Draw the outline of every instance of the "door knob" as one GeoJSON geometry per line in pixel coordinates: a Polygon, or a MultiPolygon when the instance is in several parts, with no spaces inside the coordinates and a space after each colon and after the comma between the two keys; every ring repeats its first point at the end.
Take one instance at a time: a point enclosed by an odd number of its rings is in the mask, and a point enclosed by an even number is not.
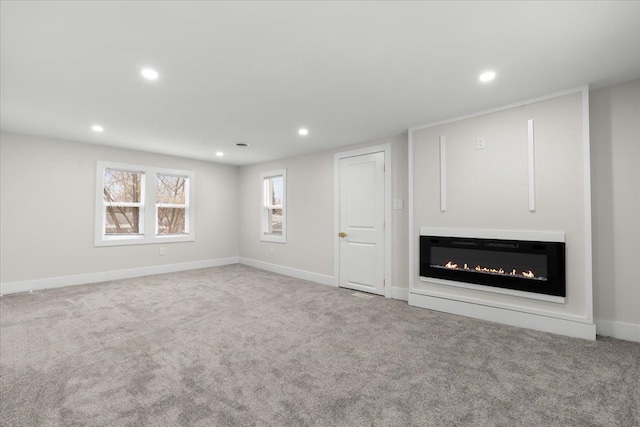
{"type": "Polygon", "coordinates": [[[342,238],[347,237],[347,233],[343,232],[340,232],[339,234],[339,238],[340,237],[342,238]]]}

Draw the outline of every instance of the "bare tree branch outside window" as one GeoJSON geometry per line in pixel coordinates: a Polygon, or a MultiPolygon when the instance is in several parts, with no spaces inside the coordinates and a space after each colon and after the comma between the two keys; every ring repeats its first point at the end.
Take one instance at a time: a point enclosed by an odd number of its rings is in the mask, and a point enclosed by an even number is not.
{"type": "Polygon", "coordinates": [[[188,177],[180,176],[162,175],[158,174],[156,182],[157,231],[157,235],[167,235],[184,234],[188,232],[186,225],[186,218],[188,205],[186,196],[189,182],[188,177]]]}
{"type": "Polygon", "coordinates": [[[103,195],[106,209],[105,234],[140,234],[141,195],[142,193],[142,173],[131,172],[106,169],[104,175],[104,184],[103,195]]]}
{"type": "Polygon", "coordinates": [[[283,209],[283,183],[284,181],[282,176],[275,176],[264,179],[266,199],[265,202],[265,207],[267,210],[267,228],[264,232],[265,234],[282,235],[283,209]]]}

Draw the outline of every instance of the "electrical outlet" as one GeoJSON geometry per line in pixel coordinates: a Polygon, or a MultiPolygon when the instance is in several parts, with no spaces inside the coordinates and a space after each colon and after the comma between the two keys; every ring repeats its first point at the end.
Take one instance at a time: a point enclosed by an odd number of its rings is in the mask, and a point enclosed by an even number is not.
{"type": "Polygon", "coordinates": [[[269,255],[273,256],[275,252],[274,249],[274,247],[272,246],[270,247],[269,248],[269,255]]]}
{"type": "Polygon", "coordinates": [[[163,247],[159,247],[158,250],[158,255],[160,256],[164,256],[165,254],[165,248],[163,247]]]}
{"type": "Polygon", "coordinates": [[[486,147],[486,142],[485,137],[477,137],[476,142],[476,149],[480,150],[481,149],[485,149],[486,147]]]}

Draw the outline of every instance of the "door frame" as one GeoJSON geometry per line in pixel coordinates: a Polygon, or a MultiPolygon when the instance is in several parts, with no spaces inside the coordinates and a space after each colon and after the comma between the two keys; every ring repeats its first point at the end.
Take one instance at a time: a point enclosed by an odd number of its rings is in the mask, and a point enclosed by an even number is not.
{"type": "Polygon", "coordinates": [[[385,219],[384,234],[384,254],[385,258],[384,267],[384,278],[385,282],[384,295],[387,299],[392,297],[392,285],[391,281],[392,275],[392,244],[391,240],[392,236],[392,172],[391,143],[386,143],[378,145],[336,153],[334,155],[334,269],[334,286],[339,288],[340,258],[340,239],[338,235],[340,222],[339,212],[340,202],[340,169],[339,164],[341,159],[375,153],[384,152],[384,164],[385,168],[384,179],[384,215],[385,219]]]}

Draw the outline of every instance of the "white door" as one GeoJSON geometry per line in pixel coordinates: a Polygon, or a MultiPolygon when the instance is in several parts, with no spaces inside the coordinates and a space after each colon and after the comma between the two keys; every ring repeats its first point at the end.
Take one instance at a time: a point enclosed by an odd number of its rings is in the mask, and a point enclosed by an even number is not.
{"type": "Polygon", "coordinates": [[[339,159],[339,192],[339,286],[361,291],[384,295],[385,264],[384,224],[385,218],[384,193],[385,189],[384,170],[385,152],[375,153],[339,159]]]}

